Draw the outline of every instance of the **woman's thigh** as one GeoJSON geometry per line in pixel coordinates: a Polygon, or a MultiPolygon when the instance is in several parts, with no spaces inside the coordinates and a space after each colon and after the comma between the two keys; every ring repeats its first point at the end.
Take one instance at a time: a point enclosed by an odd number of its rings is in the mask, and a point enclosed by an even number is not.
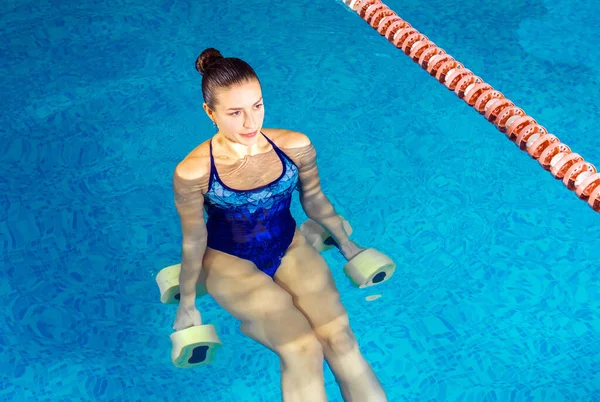
{"type": "Polygon", "coordinates": [[[297,229],[294,239],[282,261],[275,275],[275,280],[277,284],[291,295],[294,303],[305,315],[313,328],[317,329],[335,322],[342,326],[348,326],[348,314],[340,299],[340,295],[328,265],[321,254],[307,242],[303,234],[297,229]]]}
{"type": "Polygon", "coordinates": [[[291,295],[275,283],[272,278],[262,272],[251,262],[213,249],[207,248],[203,261],[203,275],[207,290],[217,303],[242,323],[241,329],[247,335],[275,352],[279,352],[282,346],[304,339],[311,340],[314,336],[311,326],[304,315],[294,304],[291,295]]]}

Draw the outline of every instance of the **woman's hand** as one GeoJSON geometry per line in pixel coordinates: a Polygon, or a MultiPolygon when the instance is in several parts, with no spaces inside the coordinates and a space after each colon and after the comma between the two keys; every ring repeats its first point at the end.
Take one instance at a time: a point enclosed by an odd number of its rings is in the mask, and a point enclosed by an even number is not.
{"type": "Polygon", "coordinates": [[[182,330],[193,326],[197,326],[202,325],[202,320],[200,312],[195,305],[186,306],[184,305],[179,305],[176,315],[175,321],[172,328],[176,331],[182,330]]]}
{"type": "Polygon", "coordinates": [[[339,249],[342,254],[346,259],[348,261],[349,261],[361,252],[365,250],[366,249],[359,246],[354,242],[350,240],[348,240],[348,241],[340,246],[339,249]]]}

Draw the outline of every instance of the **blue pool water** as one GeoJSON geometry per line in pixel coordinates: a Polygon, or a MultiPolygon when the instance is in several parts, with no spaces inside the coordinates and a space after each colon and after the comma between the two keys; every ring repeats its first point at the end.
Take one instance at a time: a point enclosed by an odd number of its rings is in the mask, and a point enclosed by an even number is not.
{"type": "MultiPolygon", "coordinates": [[[[309,134],[318,150],[323,189],[340,212],[352,222],[358,244],[381,249],[399,265],[392,280],[372,289],[355,290],[342,273],[343,257],[330,250],[326,254],[362,349],[394,401],[600,401],[600,216],[480,116],[336,0],[293,2],[245,1],[111,1],[77,2],[5,0],[0,18],[1,150],[0,205],[1,296],[4,304],[0,314],[0,399],[10,401],[275,401],[279,399],[279,368],[276,356],[241,335],[237,322],[208,297],[198,302],[205,321],[214,324],[224,344],[214,364],[189,370],[176,369],[170,362],[170,333],[176,307],[161,304],[154,277],[161,268],[178,262],[181,236],[172,198],[171,174],[178,161],[214,132],[201,107],[200,77],[194,69],[195,58],[204,47],[216,47],[226,55],[245,58],[261,76],[267,109],[266,127],[287,127],[309,134]],[[376,293],[383,297],[369,303],[365,298],[376,293]]],[[[600,6],[559,0],[449,3],[445,1],[390,0],[386,3],[407,21],[512,100],[587,160],[600,167],[597,96],[600,80],[596,21],[600,6]]],[[[327,368],[326,383],[330,401],[342,401],[333,377],[327,368]]],[[[306,218],[296,200],[293,211],[299,223],[306,218]]]]}

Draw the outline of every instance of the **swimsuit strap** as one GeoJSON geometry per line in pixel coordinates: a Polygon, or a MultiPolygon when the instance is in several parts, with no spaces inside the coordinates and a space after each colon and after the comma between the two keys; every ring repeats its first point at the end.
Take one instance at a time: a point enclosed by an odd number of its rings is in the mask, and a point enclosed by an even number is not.
{"type": "Polygon", "coordinates": [[[283,151],[269,138],[261,131],[261,133],[273,147],[274,150],[279,157],[282,162],[284,166],[284,171],[290,168],[290,164],[297,167],[295,162],[283,151]]]}
{"type": "Polygon", "coordinates": [[[282,152],[269,137],[267,137],[261,130],[261,135],[262,133],[263,137],[267,139],[267,140],[272,146],[276,153],[280,156],[281,156],[282,152]]]}
{"type": "MultiPolygon", "coordinates": [[[[212,139],[209,140],[210,158],[210,176],[211,180],[210,180],[212,183],[212,178],[214,177],[218,178],[218,174],[215,163],[213,155],[212,139]]],[[[210,189],[210,184],[209,187],[210,189]]]]}

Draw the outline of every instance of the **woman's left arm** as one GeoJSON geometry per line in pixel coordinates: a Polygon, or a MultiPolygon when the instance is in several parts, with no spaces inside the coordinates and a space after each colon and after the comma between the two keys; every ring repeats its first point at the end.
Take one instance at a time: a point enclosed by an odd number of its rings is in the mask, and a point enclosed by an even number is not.
{"type": "Polygon", "coordinates": [[[330,233],[339,246],[340,250],[348,260],[362,250],[350,239],[344,228],[343,221],[331,203],[322,190],[318,171],[316,150],[308,137],[302,133],[294,132],[289,132],[285,137],[282,149],[294,162],[299,167],[299,185],[300,201],[303,209],[308,217],[320,225],[330,233]]]}

